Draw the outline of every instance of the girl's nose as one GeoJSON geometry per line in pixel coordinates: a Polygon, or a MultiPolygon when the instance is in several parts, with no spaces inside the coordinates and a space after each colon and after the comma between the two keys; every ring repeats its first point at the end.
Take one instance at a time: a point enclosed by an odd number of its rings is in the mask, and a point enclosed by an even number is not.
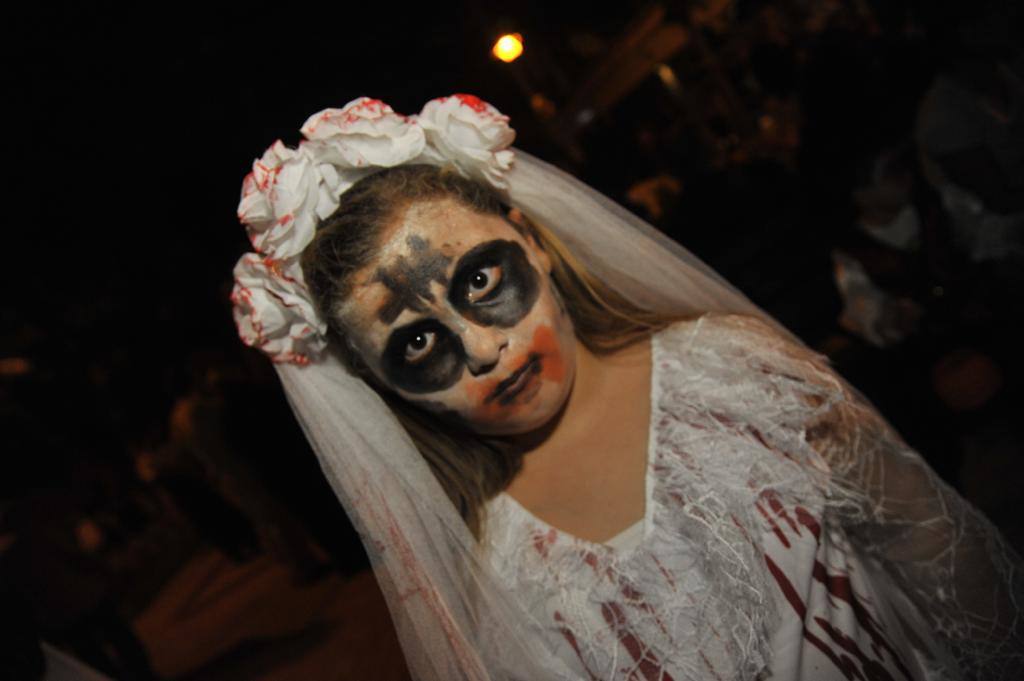
{"type": "Polygon", "coordinates": [[[493,326],[480,326],[473,324],[468,324],[462,335],[462,341],[468,368],[474,376],[485,373],[493,369],[500,359],[502,351],[508,346],[508,340],[505,331],[493,326]]]}

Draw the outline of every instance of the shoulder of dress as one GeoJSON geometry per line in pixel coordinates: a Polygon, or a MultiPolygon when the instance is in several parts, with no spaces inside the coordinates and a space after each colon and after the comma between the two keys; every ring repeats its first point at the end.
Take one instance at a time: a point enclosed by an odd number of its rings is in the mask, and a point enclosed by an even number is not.
{"type": "Polygon", "coordinates": [[[663,329],[656,335],[661,346],[695,345],[702,348],[712,348],[728,345],[756,343],[760,345],[777,341],[797,342],[784,329],[756,316],[731,313],[707,312],[697,317],[676,321],[663,329]]]}
{"type": "Polygon", "coordinates": [[[675,323],[663,330],[658,339],[662,352],[662,357],[671,356],[681,359],[685,356],[690,367],[698,367],[706,374],[712,373],[738,380],[745,375],[747,381],[761,381],[771,376],[785,375],[795,377],[812,378],[817,382],[833,383],[831,363],[828,357],[809,347],[780,324],[769,319],[747,314],[708,312],[695,319],[675,323]]]}
{"type": "Polygon", "coordinates": [[[721,344],[745,348],[749,353],[759,355],[785,356],[791,359],[800,359],[816,361],[824,360],[827,364],[827,357],[806,345],[795,335],[781,324],[773,320],[753,315],[745,314],[708,313],[701,318],[701,329],[703,340],[716,341],[721,344]]]}
{"type": "Polygon", "coordinates": [[[762,339],[782,339],[787,337],[788,333],[780,326],[764,318],[749,314],[710,312],[701,317],[701,329],[708,333],[713,333],[729,335],[740,337],[758,337],[762,339]]]}

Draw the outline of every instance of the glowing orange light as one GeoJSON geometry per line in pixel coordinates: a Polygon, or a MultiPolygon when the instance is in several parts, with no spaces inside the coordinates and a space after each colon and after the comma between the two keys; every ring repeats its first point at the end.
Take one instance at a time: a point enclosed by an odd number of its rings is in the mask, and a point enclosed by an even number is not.
{"type": "Polygon", "coordinates": [[[523,50],[523,40],[521,34],[516,33],[514,34],[506,34],[502,36],[496,41],[492,50],[492,54],[499,59],[505,62],[512,62],[522,54],[523,50]]]}

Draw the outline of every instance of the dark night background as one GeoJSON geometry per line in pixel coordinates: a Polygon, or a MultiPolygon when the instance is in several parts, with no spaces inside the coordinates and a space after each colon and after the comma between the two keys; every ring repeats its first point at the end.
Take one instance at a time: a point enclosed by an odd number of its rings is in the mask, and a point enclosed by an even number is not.
{"type": "Polygon", "coordinates": [[[472,92],[510,116],[518,146],[574,173],[687,246],[836,364],[952,485],[987,512],[1019,549],[1024,541],[1014,501],[1022,469],[1020,321],[1024,291],[1024,90],[1020,11],[1013,2],[730,0],[652,3],[521,2],[504,5],[462,1],[354,9],[344,4],[260,7],[71,5],[6,10],[4,53],[7,163],[0,371],[4,440],[0,486],[0,613],[0,678],[38,678],[40,639],[120,678],[404,678],[396,643],[360,547],[291,416],[268,361],[239,342],[230,315],[231,268],[250,247],[235,214],[242,179],[261,152],[278,138],[293,146],[308,115],[368,94],[409,115],[431,98],[472,92]],[[511,65],[490,57],[490,45],[505,30],[524,35],[525,54],[511,65]],[[836,264],[862,276],[843,293],[836,264]]]}

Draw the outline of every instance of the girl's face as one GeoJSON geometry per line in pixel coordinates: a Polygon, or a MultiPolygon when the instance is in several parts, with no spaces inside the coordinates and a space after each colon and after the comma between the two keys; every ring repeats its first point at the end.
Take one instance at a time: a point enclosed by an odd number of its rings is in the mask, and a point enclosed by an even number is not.
{"type": "Polygon", "coordinates": [[[558,413],[568,396],[574,379],[576,341],[570,319],[551,281],[548,255],[500,216],[478,213],[450,199],[413,203],[384,234],[381,252],[370,265],[356,273],[352,295],[337,311],[357,351],[380,381],[403,398],[427,410],[455,420],[482,434],[506,435],[524,433],[540,427],[558,413]]]}

